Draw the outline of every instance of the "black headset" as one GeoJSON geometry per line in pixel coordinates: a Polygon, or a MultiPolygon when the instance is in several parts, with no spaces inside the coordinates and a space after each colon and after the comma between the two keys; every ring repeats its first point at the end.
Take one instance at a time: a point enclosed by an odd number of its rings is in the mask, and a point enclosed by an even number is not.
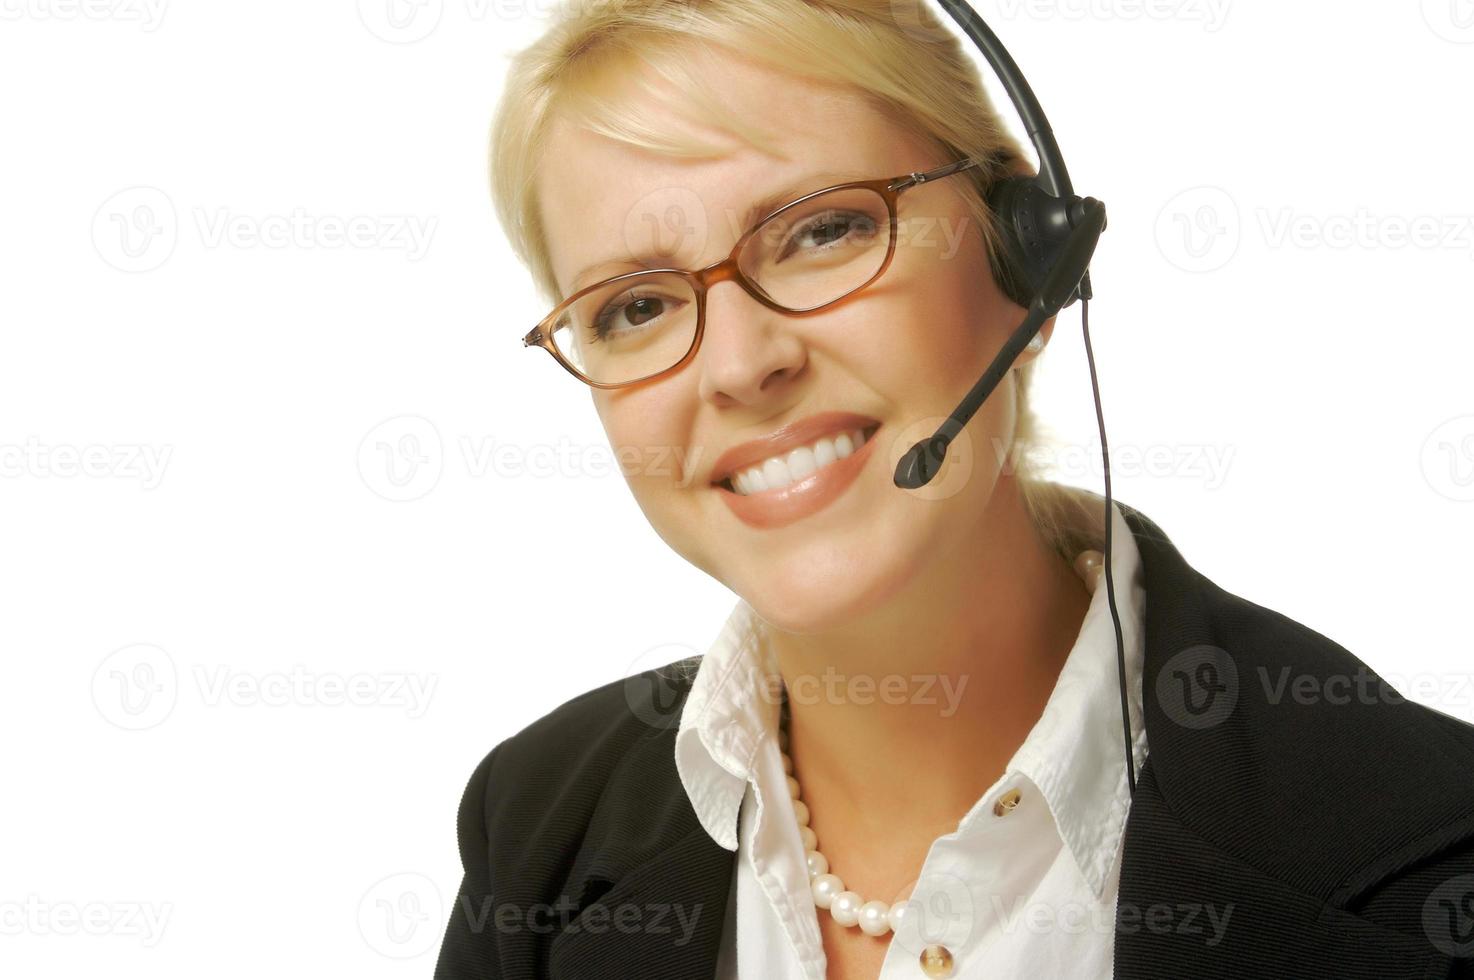
{"type": "Polygon", "coordinates": [[[1088,266],[1106,222],[1104,205],[1094,198],[1075,196],[1064,160],[1047,120],[1029,84],[1003,45],[965,0],[937,0],[981,51],[1005,88],[1033,144],[1039,160],[1038,175],[1005,177],[989,190],[987,200],[998,221],[1008,273],[1018,281],[1000,284],[1013,300],[1028,309],[1026,316],[972,389],[933,436],[914,445],[898,462],[893,483],[903,489],[916,489],[929,483],[944,462],[947,447],[1008,371],[1025,346],[1048,319],[1078,299],[1082,300],[1082,331],[1090,372],[1104,465],[1104,576],[1115,633],[1122,721],[1128,786],[1134,799],[1135,769],[1129,717],[1124,645],[1112,574],[1112,534],[1113,518],[1109,456],[1089,328],[1089,301],[1092,297],[1088,266]]]}

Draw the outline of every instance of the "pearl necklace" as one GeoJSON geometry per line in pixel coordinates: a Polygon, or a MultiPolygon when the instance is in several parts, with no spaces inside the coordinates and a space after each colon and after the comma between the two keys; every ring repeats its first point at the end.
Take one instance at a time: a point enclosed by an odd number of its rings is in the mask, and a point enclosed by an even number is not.
{"type": "MultiPolygon", "coordinates": [[[[890,904],[877,900],[867,901],[854,891],[847,890],[841,878],[830,872],[829,862],[817,846],[817,836],[810,826],[810,812],[801,798],[800,786],[794,775],[794,763],[788,754],[787,703],[785,692],[779,732],[780,754],[794,811],[805,851],[812,894],[816,907],[829,910],[835,922],[847,927],[857,926],[868,935],[877,937],[898,932],[910,906],[909,898],[890,904]]],[[[1095,592],[1103,567],[1103,554],[1095,550],[1086,550],[1075,559],[1074,567],[1091,593],[1095,592]]]]}

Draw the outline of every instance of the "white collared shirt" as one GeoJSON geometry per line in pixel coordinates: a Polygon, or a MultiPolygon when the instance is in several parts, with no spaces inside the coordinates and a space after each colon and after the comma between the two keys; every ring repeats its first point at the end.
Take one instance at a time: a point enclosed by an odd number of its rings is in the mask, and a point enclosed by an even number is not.
{"type": "MultiPolygon", "coordinates": [[[[880,980],[924,979],[919,957],[923,946],[941,943],[954,958],[953,980],[1001,976],[1111,978],[1119,854],[1129,800],[1124,763],[1115,637],[1102,573],[1072,649],[1041,716],[997,780],[950,832],[933,841],[910,897],[916,901],[899,934],[890,934],[880,980]],[[994,806],[1015,790],[1019,801],[1011,810],[994,806]]],[[[826,965],[816,906],[776,738],[779,705],[759,687],[777,669],[758,617],[741,599],[700,664],[678,728],[675,753],[678,772],[700,822],[718,844],[738,853],[717,972],[717,980],[824,980],[826,965]]],[[[1122,514],[1113,504],[1112,571],[1123,635],[1137,772],[1147,754],[1140,701],[1145,599],[1139,550],[1122,514]]]]}

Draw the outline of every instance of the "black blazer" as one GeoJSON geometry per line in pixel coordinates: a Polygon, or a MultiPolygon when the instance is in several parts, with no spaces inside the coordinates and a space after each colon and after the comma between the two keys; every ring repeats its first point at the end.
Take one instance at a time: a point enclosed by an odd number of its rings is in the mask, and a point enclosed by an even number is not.
{"type": "MultiPolygon", "coordinates": [[[[1474,978],[1474,727],[1396,696],[1357,658],[1329,639],[1271,610],[1226,592],[1189,566],[1156,523],[1122,503],[1143,561],[1146,598],[1143,690],[1148,751],[1126,823],[1116,921],[1114,975],[1118,978],[1474,978]],[[1215,941],[1207,910],[1228,921],[1215,941]]],[[[559,978],[712,978],[736,856],[711,840],[694,815],[674,767],[674,735],[693,671],[661,669],[586,692],[497,745],[475,769],[460,805],[457,830],[464,875],[438,957],[436,980],[559,978]]]]}

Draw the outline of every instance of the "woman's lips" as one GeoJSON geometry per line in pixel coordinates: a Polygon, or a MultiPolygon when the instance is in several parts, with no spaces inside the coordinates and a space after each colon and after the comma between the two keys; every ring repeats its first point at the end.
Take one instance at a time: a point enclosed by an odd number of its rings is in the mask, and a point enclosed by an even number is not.
{"type": "Polygon", "coordinates": [[[739,520],[753,528],[770,529],[788,525],[823,509],[839,496],[856,478],[872,454],[879,425],[870,429],[863,445],[843,459],[839,459],[782,488],[744,495],[735,492],[724,485],[716,485],[715,490],[739,520]]]}

